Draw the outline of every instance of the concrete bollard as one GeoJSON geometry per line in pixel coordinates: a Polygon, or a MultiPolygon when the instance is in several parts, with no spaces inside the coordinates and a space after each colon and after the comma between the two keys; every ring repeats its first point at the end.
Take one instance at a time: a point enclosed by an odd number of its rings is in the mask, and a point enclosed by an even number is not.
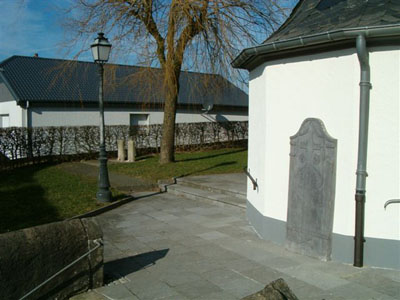
{"type": "Polygon", "coordinates": [[[135,162],[136,152],[135,143],[133,139],[129,139],[128,142],[128,161],[131,162],[135,162]]]}
{"type": "Polygon", "coordinates": [[[125,160],[125,153],[124,144],[124,140],[117,140],[118,153],[118,157],[117,160],[121,162],[124,162],[125,160]]]}

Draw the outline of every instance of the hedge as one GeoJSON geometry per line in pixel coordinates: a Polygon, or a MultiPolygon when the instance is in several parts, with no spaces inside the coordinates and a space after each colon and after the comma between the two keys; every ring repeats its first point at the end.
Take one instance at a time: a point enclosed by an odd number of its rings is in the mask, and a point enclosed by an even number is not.
{"type": "MultiPolygon", "coordinates": [[[[59,161],[96,158],[98,152],[99,132],[99,126],[76,126],[72,127],[42,127],[26,128],[20,127],[0,128],[0,168],[14,167],[30,163],[37,163],[49,161],[59,161]]],[[[221,144],[233,144],[247,139],[248,121],[239,121],[235,122],[218,122],[184,123],[176,124],[175,133],[175,147],[180,150],[195,149],[201,149],[210,145],[221,144]]],[[[107,151],[111,153],[117,152],[117,139],[134,139],[136,147],[139,153],[145,151],[159,152],[162,133],[162,125],[155,124],[147,126],[106,126],[105,142],[107,151]]]]}

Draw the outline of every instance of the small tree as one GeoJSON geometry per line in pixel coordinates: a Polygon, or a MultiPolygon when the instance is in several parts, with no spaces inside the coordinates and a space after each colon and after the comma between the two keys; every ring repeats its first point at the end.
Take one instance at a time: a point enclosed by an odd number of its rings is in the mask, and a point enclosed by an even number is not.
{"type": "Polygon", "coordinates": [[[174,161],[174,137],[175,119],[179,89],[179,80],[182,69],[188,69],[216,73],[232,79],[233,72],[230,63],[239,50],[248,45],[257,43],[271,33],[283,19],[284,11],[279,4],[280,0],[135,0],[75,0],[74,5],[69,10],[67,27],[76,41],[86,40],[87,45],[92,40],[95,33],[101,30],[107,33],[114,45],[114,54],[116,48],[124,53],[134,54],[137,63],[149,66],[156,66],[161,68],[163,77],[164,97],[164,115],[160,162],[165,163],[174,161]]]}

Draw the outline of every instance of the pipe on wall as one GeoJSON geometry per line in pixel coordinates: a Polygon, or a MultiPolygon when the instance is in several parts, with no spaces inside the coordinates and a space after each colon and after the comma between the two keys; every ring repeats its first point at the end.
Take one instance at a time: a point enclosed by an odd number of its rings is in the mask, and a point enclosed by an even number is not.
{"type": "Polygon", "coordinates": [[[356,44],[357,54],[360,65],[360,99],[359,122],[359,134],[358,149],[356,190],[355,198],[356,204],[356,210],[354,246],[354,266],[358,267],[362,267],[363,265],[364,241],[364,224],[365,212],[366,190],[367,164],[368,133],[369,117],[370,88],[371,90],[370,75],[369,56],[366,44],[366,39],[364,34],[359,34],[356,39],[356,44]]]}

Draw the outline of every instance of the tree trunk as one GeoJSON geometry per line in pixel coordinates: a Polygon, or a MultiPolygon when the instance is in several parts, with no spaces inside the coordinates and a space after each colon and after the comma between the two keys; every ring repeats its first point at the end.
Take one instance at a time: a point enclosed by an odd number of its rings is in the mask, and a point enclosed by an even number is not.
{"type": "Polygon", "coordinates": [[[175,126],[176,112],[179,90],[179,86],[180,66],[178,69],[175,65],[175,68],[166,68],[165,74],[166,92],[166,97],[164,107],[164,112],[163,127],[161,144],[160,155],[160,163],[163,164],[174,162],[174,154],[175,132],[175,126]]]}
{"type": "Polygon", "coordinates": [[[168,93],[166,99],[164,109],[164,115],[162,137],[161,144],[160,163],[165,164],[174,161],[174,150],[175,130],[176,108],[177,101],[178,95],[172,95],[168,93]]]}

